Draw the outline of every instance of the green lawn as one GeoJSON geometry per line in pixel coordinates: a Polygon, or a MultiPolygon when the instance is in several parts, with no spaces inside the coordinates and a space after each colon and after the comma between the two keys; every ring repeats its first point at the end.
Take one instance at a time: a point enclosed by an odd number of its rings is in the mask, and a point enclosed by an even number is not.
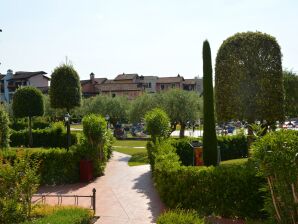
{"type": "Polygon", "coordinates": [[[128,166],[132,166],[148,164],[148,159],[147,155],[146,146],[147,141],[135,140],[116,140],[113,145],[113,147],[114,151],[115,151],[130,155],[132,156],[128,163],[130,165],[128,166]]]}
{"type": "Polygon", "coordinates": [[[236,159],[224,161],[219,164],[222,165],[227,165],[238,164],[242,164],[247,162],[248,160],[248,158],[242,158],[240,159],[236,159]]]}
{"type": "Polygon", "coordinates": [[[79,129],[83,129],[83,128],[82,124],[71,124],[70,127],[72,128],[79,129]]]}

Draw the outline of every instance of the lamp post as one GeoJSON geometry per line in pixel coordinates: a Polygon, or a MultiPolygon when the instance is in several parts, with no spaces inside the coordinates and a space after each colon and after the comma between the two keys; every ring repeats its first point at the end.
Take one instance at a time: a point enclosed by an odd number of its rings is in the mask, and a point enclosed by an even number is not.
{"type": "Polygon", "coordinates": [[[67,125],[67,150],[68,152],[69,148],[71,142],[70,129],[70,117],[71,117],[69,113],[66,113],[64,117],[66,125],[67,125]]]}
{"type": "Polygon", "coordinates": [[[107,121],[107,131],[108,129],[110,116],[107,114],[105,117],[106,123],[107,121]]]}

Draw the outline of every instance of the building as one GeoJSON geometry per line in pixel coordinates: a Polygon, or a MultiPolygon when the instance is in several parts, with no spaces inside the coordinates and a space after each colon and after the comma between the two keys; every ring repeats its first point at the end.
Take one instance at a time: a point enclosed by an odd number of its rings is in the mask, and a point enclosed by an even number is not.
{"type": "Polygon", "coordinates": [[[9,69],[6,75],[2,74],[1,77],[0,83],[1,87],[1,96],[0,98],[1,102],[11,102],[14,92],[21,86],[32,86],[36,87],[40,89],[44,92],[47,92],[49,87],[49,80],[51,79],[44,75],[48,74],[47,73],[43,71],[30,72],[22,71],[17,72],[13,73],[13,71],[9,69]]]}
{"type": "Polygon", "coordinates": [[[200,94],[201,94],[203,90],[203,86],[202,79],[200,79],[197,77],[194,78],[196,79],[184,79],[183,84],[182,82],[183,90],[191,91],[195,91],[199,93],[200,94]]]}
{"type": "Polygon", "coordinates": [[[157,76],[140,76],[141,81],[143,88],[146,93],[156,93],[156,85],[158,78],[157,76]]]}
{"type": "Polygon", "coordinates": [[[156,91],[159,92],[174,88],[177,88],[182,89],[183,87],[184,78],[178,74],[176,77],[161,77],[157,79],[156,86],[156,91]]]}
{"type": "Polygon", "coordinates": [[[90,74],[90,79],[86,80],[81,80],[80,82],[81,84],[82,94],[85,98],[86,97],[94,96],[99,94],[99,91],[97,87],[96,86],[103,83],[108,79],[104,78],[95,78],[95,74],[93,73],[90,74]]]}

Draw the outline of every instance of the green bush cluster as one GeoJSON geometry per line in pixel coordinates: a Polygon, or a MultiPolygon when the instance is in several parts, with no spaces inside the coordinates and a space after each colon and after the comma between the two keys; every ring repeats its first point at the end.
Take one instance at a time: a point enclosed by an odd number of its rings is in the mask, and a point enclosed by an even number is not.
{"type": "Polygon", "coordinates": [[[298,223],[298,148],[298,132],[293,130],[282,130],[269,133],[255,142],[253,146],[253,157],[258,165],[261,173],[267,180],[267,197],[265,209],[268,211],[275,223],[288,224],[293,224],[298,223]]]}
{"type": "MultiPolygon", "coordinates": [[[[246,136],[239,134],[240,135],[228,136],[222,136],[218,137],[217,142],[220,149],[221,157],[221,161],[232,160],[230,159],[246,158],[248,155],[248,149],[247,140],[246,136]]],[[[190,144],[193,141],[197,140],[201,141],[201,139],[189,138],[185,138],[183,139],[177,139],[171,140],[172,145],[175,147],[176,151],[177,155],[178,154],[183,165],[188,166],[192,166],[193,164],[193,149],[190,144]]]]}
{"type": "Polygon", "coordinates": [[[174,224],[172,223],[179,224],[204,224],[206,223],[203,219],[199,218],[196,212],[191,210],[172,210],[168,211],[159,216],[157,220],[157,224],[174,224]]]}
{"type": "MultiPolygon", "coordinates": [[[[47,147],[45,148],[54,147],[58,147],[62,148],[67,146],[67,135],[64,128],[63,123],[53,123],[51,127],[50,128],[33,130],[32,132],[33,138],[33,143],[32,147],[47,147]]],[[[10,138],[10,146],[14,147],[27,146],[29,145],[28,135],[28,131],[26,128],[25,130],[17,131],[12,131],[10,138]]],[[[76,133],[72,133],[71,135],[72,145],[78,143],[78,137],[76,133]]]]}
{"type": "Polygon", "coordinates": [[[212,214],[227,217],[257,217],[262,214],[261,210],[263,207],[263,194],[259,192],[259,188],[264,184],[264,178],[256,176],[256,170],[251,163],[227,165],[223,165],[216,167],[202,167],[182,166],[175,149],[170,142],[164,142],[155,147],[154,180],[158,191],[165,204],[170,208],[175,208],[178,206],[184,209],[193,209],[203,216],[212,214]]]}
{"type": "Polygon", "coordinates": [[[9,120],[8,115],[2,106],[0,108],[0,149],[4,149],[9,147],[9,138],[10,134],[9,125],[9,120]]]}
{"type": "Polygon", "coordinates": [[[31,201],[32,195],[36,192],[39,185],[39,176],[37,173],[38,167],[38,163],[32,160],[31,161],[25,156],[23,156],[13,160],[13,165],[10,163],[4,163],[0,156],[0,223],[10,224],[14,224],[22,222],[30,217],[31,209],[31,201]]]}

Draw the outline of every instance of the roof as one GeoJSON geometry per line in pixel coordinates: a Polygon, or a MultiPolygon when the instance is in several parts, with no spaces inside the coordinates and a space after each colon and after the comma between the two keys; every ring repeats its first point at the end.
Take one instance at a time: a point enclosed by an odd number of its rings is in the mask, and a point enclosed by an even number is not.
{"type": "Polygon", "coordinates": [[[14,74],[10,80],[26,79],[27,79],[34,76],[39,75],[43,75],[43,77],[49,80],[50,80],[50,78],[44,75],[46,74],[47,74],[47,73],[43,71],[31,72],[20,71],[18,72],[17,72],[14,74]]]}
{"type": "Polygon", "coordinates": [[[0,80],[2,80],[5,76],[5,75],[0,74],[0,80]]]}
{"type": "Polygon", "coordinates": [[[190,84],[195,85],[196,83],[196,79],[185,79],[183,83],[184,84],[188,84],[189,85],[190,84]]]}
{"type": "MultiPolygon", "coordinates": [[[[97,83],[95,84],[101,84],[103,83],[108,79],[104,78],[96,78],[93,80],[97,83]]],[[[91,80],[89,79],[87,80],[80,80],[81,85],[84,85],[88,83],[91,83],[91,80]]]]}
{"type": "Polygon", "coordinates": [[[99,90],[103,92],[120,91],[140,91],[143,89],[140,87],[138,87],[138,84],[132,83],[125,84],[121,83],[122,84],[114,83],[105,83],[97,86],[99,90]]]}
{"type": "Polygon", "coordinates": [[[124,73],[119,75],[113,80],[130,80],[135,78],[139,76],[138,75],[137,73],[127,74],[124,73]]]}
{"type": "Polygon", "coordinates": [[[181,83],[179,82],[184,81],[184,78],[179,76],[175,77],[165,77],[159,78],[157,79],[157,83],[181,83]]]}

